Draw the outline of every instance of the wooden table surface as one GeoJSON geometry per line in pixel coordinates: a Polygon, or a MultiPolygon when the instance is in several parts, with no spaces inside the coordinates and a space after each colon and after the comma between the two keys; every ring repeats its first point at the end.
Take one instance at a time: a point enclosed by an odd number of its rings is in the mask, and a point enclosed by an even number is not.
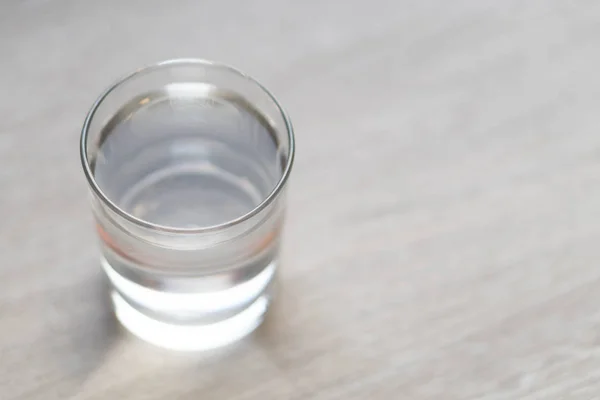
{"type": "Polygon", "coordinates": [[[381,399],[600,399],[600,1],[407,1],[314,1],[2,0],[0,10],[0,400],[58,400],[269,399],[348,400],[381,399]],[[232,348],[209,354],[180,354],[157,349],[130,336],[115,323],[107,302],[78,153],[79,128],[91,103],[110,82],[140,66],[173,57],[200,57],[228,62],[257,77],[278,96],[292,116],[297,134],[297,160],[291,181],[281,292],[266,323],[252,336],[232,348]]]}

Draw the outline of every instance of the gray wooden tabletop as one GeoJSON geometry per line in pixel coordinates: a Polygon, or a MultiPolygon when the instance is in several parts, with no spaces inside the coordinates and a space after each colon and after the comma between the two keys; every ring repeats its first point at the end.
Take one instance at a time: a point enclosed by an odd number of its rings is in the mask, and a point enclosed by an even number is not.
{"type": "Polygon", "coordinates": [[[600,56],[600,1],[407,1],[313,1],[3,0],[0,4],[0,390],[1,400],[315,399],[600,399],[600,56]],[[77,146],[82,119],[96,96],[113,80],[143,65],[173,57],[200,57],[228,62],[255,76],[276,94],[291,114],[297,133],[297,160],[291,181],[281,292],[265,324],[252,336],[231,348],[208,354],[171,353],[140,342],[121,330],[111,315],[100,267],[77,146]]]}

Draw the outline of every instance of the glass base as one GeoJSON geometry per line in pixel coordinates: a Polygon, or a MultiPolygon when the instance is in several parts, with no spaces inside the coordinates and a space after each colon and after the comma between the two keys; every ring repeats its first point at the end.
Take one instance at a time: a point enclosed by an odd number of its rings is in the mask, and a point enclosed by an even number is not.
{"type": "Polygon", "coordinates": [[[186,351],[192,351],[207,350],[223,346],[234,342],[248,335],[260,325],[268,308],[270,298],[266,293],[248,307],[237,314],[225,320],[209,324],[179,324],[169,323],[157,320],[141,312],[128,303],[124,298],[115,291],[111,295],[116,316],[122,325],[133,334],[145,341],[157,346],[173,350],[186,351]]]}

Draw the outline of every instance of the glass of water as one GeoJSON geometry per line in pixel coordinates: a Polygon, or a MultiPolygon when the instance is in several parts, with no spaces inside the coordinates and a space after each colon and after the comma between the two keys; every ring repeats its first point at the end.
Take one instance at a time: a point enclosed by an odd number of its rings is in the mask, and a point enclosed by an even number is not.
{"type": "Polygon", "coordinates": [[[112,298],[117,318],[128,330],[145,340],[163,347],[185,350],[206,349],[226,344],[246,335],[260,324],[270,302],[276,272],[284,212],[284,190],[294,159],[294,138],[290,120],[273,95],[256,81],[234,68],[209,61],[183,59],[163,62],[137,71],[113,85],[95,102],[84,123],[80,146],[82,165],[92,193],[92,206],[101,248],[101,263],[112,285],[112,298]]]}

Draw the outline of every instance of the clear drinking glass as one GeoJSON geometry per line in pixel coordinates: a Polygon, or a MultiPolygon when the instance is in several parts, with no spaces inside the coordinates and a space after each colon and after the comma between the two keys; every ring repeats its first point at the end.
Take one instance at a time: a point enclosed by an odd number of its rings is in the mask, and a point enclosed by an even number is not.
{"type": "Polygon", "coordinates": [[[187,350],[210,348],[225,344],[246,335],[260,324],[269,304],[276,271],[284,211],[284,188],[294,159],[294,138],[290,120],[275,98],[255,80],[228,66],[208,61],[183,59],[167,61],[139,70],[113,85],[95,103],[86,118],[81,135],[81,160],[92,194],[92,206],[101,247],[101,263],[112,285],[112,298],[117,318],[132,333],[150,342],[164,347],[187,350]]]}

